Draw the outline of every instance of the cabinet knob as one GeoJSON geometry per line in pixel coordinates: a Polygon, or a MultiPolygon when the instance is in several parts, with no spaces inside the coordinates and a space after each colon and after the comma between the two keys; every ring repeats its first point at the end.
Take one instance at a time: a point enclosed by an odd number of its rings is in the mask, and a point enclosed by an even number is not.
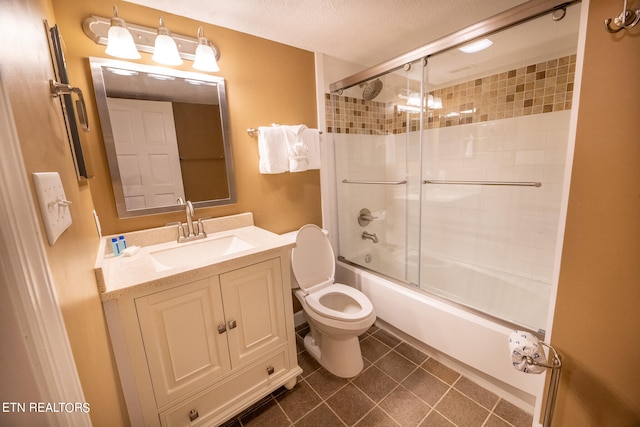
{"type": "Polygon", "coordinates": [[[190,411],[189,416],[190,421],[192,421],[192,422],[198,418],[199,416],[199,414],[197,410],[194,409],[190,411]]]}
{"type": "Polygon", "coordinates": [[[267,370],[268,375],[272,375],[275,371],[275,368],[273,366],[269,366],[268,365],[267,370]]]}
{"type": "Polygon", "coordinates": [[[228,323],[228,329],[233,329],[237,327],[237,322],[234,320],[230,320],[228,323]]]}
{"type": "Polygon", "coordinates": [[[225,332],[226,330],[226,324],[223,323],[218,325],[218,333],[221,334],[225,332]]]}

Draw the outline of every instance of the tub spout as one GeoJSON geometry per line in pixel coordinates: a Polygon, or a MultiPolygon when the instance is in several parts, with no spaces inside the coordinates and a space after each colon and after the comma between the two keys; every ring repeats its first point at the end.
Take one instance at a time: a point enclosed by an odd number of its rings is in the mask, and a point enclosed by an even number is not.
{"type": "Polygon", "coordinates": [[[363,240],[368,239],[372,241],[374,243],[378,243],[378,238],[375,233],[371,233],[364,231],[363,230],[361,237],[363,240]]]}

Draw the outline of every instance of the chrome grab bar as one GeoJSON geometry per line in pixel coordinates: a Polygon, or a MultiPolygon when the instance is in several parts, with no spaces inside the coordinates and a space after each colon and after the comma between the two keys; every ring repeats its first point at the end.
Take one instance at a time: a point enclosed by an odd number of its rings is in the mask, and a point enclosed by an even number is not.
{"type": "Polygon", "coordinates": [[[482,185],[505,186],[526,186],[541,187],[543,183],[539,182],[525,182],[503,181],[464,181],[442,180],[424,180],[422,184],[443,184],[466,185],[482,185]]]}
{"type": "Polygon", "coordinates": [[[343,178],[342,183],[353,184],[368,184],[389,185],[399,185],[406,184],[408,180],[390,181],[385,181],[363,180],[352,180],[344,179],[343,178]]]}

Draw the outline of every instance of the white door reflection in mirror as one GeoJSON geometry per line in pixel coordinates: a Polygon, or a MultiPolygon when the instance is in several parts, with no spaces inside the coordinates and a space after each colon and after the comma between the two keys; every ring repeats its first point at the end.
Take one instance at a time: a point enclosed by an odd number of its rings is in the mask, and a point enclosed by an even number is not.
{"type": "Polygon", "coordinates": [[[184,199],[184,192],[171,102],[152,101],[114,98],[107,97],[109,112],[112,118],[112,129],[127,211],[175,204],[179,197],[184,199]]]}

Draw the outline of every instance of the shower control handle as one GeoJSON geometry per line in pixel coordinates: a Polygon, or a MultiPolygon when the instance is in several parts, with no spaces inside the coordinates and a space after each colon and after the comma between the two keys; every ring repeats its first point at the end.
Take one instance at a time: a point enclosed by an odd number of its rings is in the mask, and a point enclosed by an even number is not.
{"type": "Polygon", "coordinates": [[[364,227],[370,224],[369,223],[375,219],[373,215],[371,213],[369,209],[365,208],[364,208],[360,210],[358,217],[358,224],[363,227],[364,227]]]}

